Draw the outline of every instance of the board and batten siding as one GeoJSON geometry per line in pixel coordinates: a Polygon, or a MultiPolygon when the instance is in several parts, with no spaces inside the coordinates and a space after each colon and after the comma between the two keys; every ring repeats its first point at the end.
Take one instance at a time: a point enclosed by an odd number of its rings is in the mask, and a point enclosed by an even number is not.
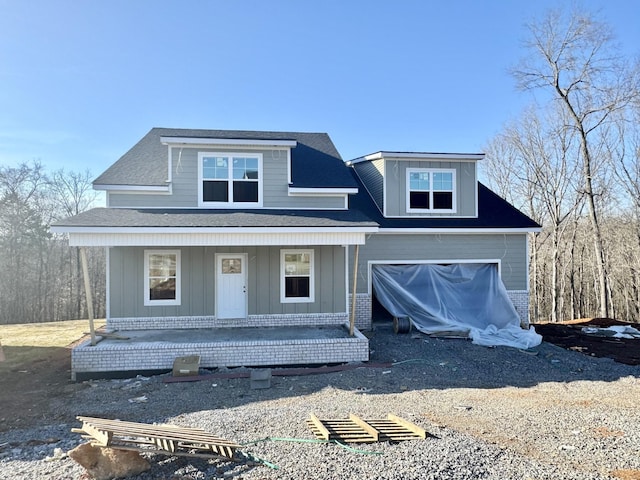
{"type": "Polygon", "coordinates": [[[150,208],[198,208],[198,153],[203,152],[234,153],[260,153],[263,157],[263,208],[270,208],[343,209],[345,204],[344,196],[330,197],[305,197],[288,195],[288,163],[286,150],[265,150],[226,148],[221,146],[214,148],[172,148],[171,194],[161,194],[108,192],[108,203],[109,207],[150,208]]]}
{"type": "Polygon", "coordinates": [[[354,164],[354,168],[368,191],[378,206],[381,212],[383,209],[383,189],[384,191],[383,182],[385,161],[382,159],[377,159],[379,160],[367,161],[354,164]]]}
{"type": "MultiPolygon", "coordinates": [[[[507,290],[527,290],[527,247],[526,234],[458,234],[454,235],[444,234],[407,234],[403,235],[387,234],[377,234],[369,236],[365,245],[361,245],[359,252],[357,293],[368,293],[368,269],[370,261],[396,261],[400,264],[404,262],[442,260],[450,261],[461,260],[501,260],[501,277],[507,290]]],[[[349,274],[352,282],[354,248],[350,246],[350,258],[349,274]]]]}
{"type": "Polygon", "coordinates": [[[476,162],[415,161],[403,160],[386,160],[385,170],[386,217],[417,216],[473,217],[477,216],[476,207],[476,162]],[[410,168],[454,169],[456,173],[456,213],[407,213],[406,203],[407,185],[407,171],[410,168]]]}
{"type": "Polygon", "coordinates": [[[145,247],[110,247],[109,262],[110,318],[152,317],[216,316],[215,301],[216,272],[215,257],[216,253],[246,253],[248,258],[248,315],[277,314],[333,313],[344,313],[346,309],[345,248],[340,246],[288,246],[284,249],[314,249],[314,265],[315,297],[313,303],[280,303],[280,247],[188,247],[178,248],[181,252],[181,306],[144,306],[144,255],[145,247]]]}

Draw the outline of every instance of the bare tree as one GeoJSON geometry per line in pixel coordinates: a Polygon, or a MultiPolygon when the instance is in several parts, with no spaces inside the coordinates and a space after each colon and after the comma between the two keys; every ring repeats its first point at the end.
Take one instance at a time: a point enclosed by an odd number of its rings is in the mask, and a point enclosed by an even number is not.
{"type": "Polygon", "coordinates": [[[614,43],[610,28],[605,24],[597,21],[588,13],[576,12],[566,15],[558,11],[552,11],[541,20],[528,25],[529,37],[525,45],[528,54],[513,71],[519,87],[526,90],[543,89],[565,109],[579,140],[582,175],[582,188],[587,204],[592,233],[593,248],[596,261],[599,308],[600,315],[606,317],[609,313],[609,289],[605,253],[597,203],[597,197],[603,192],[596,189],[598,176],[603,175],[599,136],[604,125],[609,122],[614,113],[625,108],[638,98],[638,77],[635,71],[630,70],[614,43]]]}
{"type": "Polygon", "coordinates": [[[577,191],[575,181],[577,165],[573,158],[576,149],[574,132],[564,126],[563,112],[553,108],[543,119],[535,110],[530,109],[517,121],[510,124],[489,145],[487,158],[490,170],[487,174],[498,186],[498,190],[510,190],[510,200],[524,210],[534,219],[547,227],[542,235],[535,236],[532,245],[532,262],[534,319],[541,313],[542,307],[538,281],[540,247],[546,242],[550,243],[549,258],[550,282],[545,281],[539,287],[543,289],[550,289],[550,316],[554,322],[561,318],[564,298],[561,286],[560,267],[561,245],[564,232],[571,223],[566,220],[579,206],[581,197],[577,191]]]}

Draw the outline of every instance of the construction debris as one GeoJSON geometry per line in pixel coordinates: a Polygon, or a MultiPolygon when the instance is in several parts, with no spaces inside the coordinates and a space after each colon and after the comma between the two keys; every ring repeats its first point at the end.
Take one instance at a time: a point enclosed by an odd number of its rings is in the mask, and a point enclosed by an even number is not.
{"type": "Polygon", "coordinates": [[[73,428],[72,432],[82,434],[84,438],[91,440],[91,445],[102,447],[109,447],[114,449],[195,457],[233,459],[235,452],[239,445],[234,442],[220,438],[201,429],[181,427],[169,425],[157,425],[79,416],[76,418],[83,422],[82,429],[73,428]]]}
{"type": "Polygon", "coordinates": [[[319,419],[312,413],[307,424],[315,436],[319,439],[327,441],[333,440],[345,443],[368,443],[389,441],[393,442],[409,440],[425,439],[427,435],[425,430],[402,418],[392,414],[388,415],[387,419],[364,420],[351,413],[348,419],[319,419]]]}
{"type": "Polygon", "coordinates": [[[173,368],[173,377],[190,376],[188,377],[198,375],[200,363],[200,355],[192,355],[190,356],[177,357],[174,361],[173,368]]]}

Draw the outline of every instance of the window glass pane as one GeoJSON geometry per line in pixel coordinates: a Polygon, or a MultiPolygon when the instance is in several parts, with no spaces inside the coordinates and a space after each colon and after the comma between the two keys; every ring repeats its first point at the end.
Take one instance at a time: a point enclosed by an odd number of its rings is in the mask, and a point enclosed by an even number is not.
{"type": "Polygon", "coordinates": [[[228,202],[228,181],[203,181],[203,202],[228,202]]]}
{"type": "Polygon", "coordinates": [[[242,262],[241,258],[236,258],[232,259],[222,259],[222,274],[238,274],[242,273],[242,262]]]}
{"type": "Polygon", "coordinates": [[[203,157],[203,178],[208,179],[228,179],[228,157],[203,157]]]}
{"type": "Polygon", "coordinates": [[[149,278],[149,300],[176,300],[176,278],[149,278]]]}
{"type": "Polygon", "coordinates": [[[310,275],[310,258],[309,254],[303,253],[290,253],[285,255],[285,276],[306,275],[310,275]]]}
{"type": "Polygon", "coordinates": [[[258,202],[258,182],[233,181],[233,202],[258,202]]]}
{"type": "Polygon", "coordinates": [[[429,172],[410,172],[410,190],[429,190],[429,172]]]}
{"type": "Polygon", "coordinates": [[[285,278],[285,297],[297,297],[308,298],[310,295],[310,281],[309,277],[298,277],[293,276],[285,278]]]}
{"type": "Polygon", "coordinates": [[[246,157],[235,157],[233,160],[233,179],[252,179],[254,180],[258,179],[258,158],[246,157]]]}
{"type": "Polygon", "coordinates": [[[411,191],[410,194],[410,208],[415,209],[430,209],[430,200],[429,196],[430,196],[429,192],[415,192],[411,191]]]}
{"type": "Polygon", "coordinates": [[[434,192],[433,195],[434,209],[453,209],[453,204],[452,202],[453,196],[451,192],[434,192]]]}
{"type": "Polygon", "coordinates": [[[149,257],[149,275],[153,277],[164,276],[176,276],[176,256],[173,254],[151,254],[149,257]]]}
{"type": "Polygon", "coordinates": [[[246,178],[251,179],[258,179],[258,158],[246,158],[246,178]]]}
{"type": "Polygon", "coordinates": [[[453,189],[452,173],[448,172],[433,172],[433,178],[434,190],[443,190],[452,191],[453,189]]]}
{"type": "Polygon", "coordinates": [[[245,177],[245,159],[243,158],[234,158],[233,161],[233,178],[236,179],[241,179],[245,177]]]}

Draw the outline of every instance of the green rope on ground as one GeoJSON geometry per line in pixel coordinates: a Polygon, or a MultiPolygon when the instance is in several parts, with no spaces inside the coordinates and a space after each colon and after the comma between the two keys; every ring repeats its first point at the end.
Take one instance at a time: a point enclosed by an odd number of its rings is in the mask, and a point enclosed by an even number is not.
{"type": "Polygon", "coordinates": [[[256,456],[252,454],[243,453],[244,456],[249,460],[266,466],[274,470],[279,470],[279,466],[266,460],[256,456]]]}

